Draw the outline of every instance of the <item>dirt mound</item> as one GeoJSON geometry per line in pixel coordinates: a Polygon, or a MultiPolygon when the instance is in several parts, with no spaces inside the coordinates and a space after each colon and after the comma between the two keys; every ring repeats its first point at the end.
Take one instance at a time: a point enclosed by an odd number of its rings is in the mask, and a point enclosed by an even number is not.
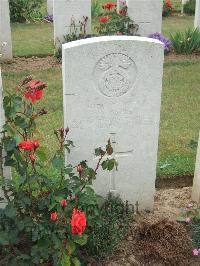
{"type": "Polygon", "coordinates": [[[154,218],[156,217],[151,215],[141,220],[138,226],[138,240],[136,246],[137,251],[142,260],[149,263],[151,260],[152,264],[154,261],[159,262],[163,265],[190,265],[189,262],[190,258],[191,258],[192,242],[184,226],[174,221],[167,219],[154,218]]]}

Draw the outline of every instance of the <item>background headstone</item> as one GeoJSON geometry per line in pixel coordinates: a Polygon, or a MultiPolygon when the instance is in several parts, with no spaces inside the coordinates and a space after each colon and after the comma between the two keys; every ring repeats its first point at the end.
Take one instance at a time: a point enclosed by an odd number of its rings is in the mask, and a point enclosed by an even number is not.
{"type": "MultiPolygon", "coordinates": [[[[5,123],[5,119],[3,107],[3,90],[2,83],[1,72],[1,68],[0,71],[0,131],[1,133],[2,128],[5,123]]],[[[9,167],[3,167],[3,173],[5,178],[11,178],[11,172],[9,167]]],[[[0,208],[4,207],[6,204],[6,199],[4,202],[0,202],[0,208]]],[[[0,197],[4,198],[3,192],[0,186],[0,197]]],[[[0,133],[0,138],[1,138],[1,134],[0,133]]]]}
{"type": "Polygon", "coordinates": [[[11,35],[10,20],[9,5],[8,0],[0,0],[0,54],[2,54],[2,59],[12,59],[12,46],[11,35]],[[5,43],[7,44],[5,45],[1,45],[5,43]]]}
{"type": "Polygon", "coordinates": [[[182,0],[181,13],[184,13],[184,5],[189,1],[187,0],[182,0]]]}
{"type": "Polygon", "coordinates": [[[75,26],[79,24],[79,21],[83,21],[83,17],[88,17],[88,20],[86,29],[86,33],[89,34],[91,33],[91,0],[54,0],[53,6],[54,28],[54,40],[56,47],[60,46],[64,39],[63,36],[73,31],[73,27],[70,27],[72,21],[75,22],[75,26]]]}
{"type": "Polygon", "coordinates": [[[47,11],[48,15],[53,15],[53,0],[47,0],[47,11]]]}
{"type": "Polygon", "coordinates": [[[194,176],[193,185],[192,196],[192,200],[197,201],[195,202],[200,203],[200,132],[199,134],[199,140],[197,150],[196,163],[194,176]]]}
{"type": "Polygon", "coordinates": [[[128,15],[129,15],[131,19],[133,19],[135,23],[139,25],[138,35],[145,36],[145,37],[149,35],[150,34],[157,32],[161,33],[162,27],[162,15],[163,1],[159,0],[129,0],[128,2],[127,0],[128,11],[128,15]]]}
{"type": "Polygon", "coordinates": [[[195,15],[194,27],[197,28],[197,27],[200,28],[200,0],[196,0],[195,15]]]}
{"type": "Polygon", "coordinates": [[[64,118],[65,126],[69,126],[70,130],[70,139],[73,139],[76,147],[67,159],[73,164],[86,159],[90,165],[95,165],[98,159],[94,155],[94,148],[106,144],[107,140],[110,138],[114,145],[115,157],[119,164],[118,171],[112,171],[111,173],[100,171],[94,185],[96,192],[104,196],[110,191],[120,194],[121,198],[135,204],[138,200],[140,208],[147,209],[153,209],[155,185],[158,140],[162,83],[163,63],[163,45],[159,41],[147,38],[124,36],[111,36],[107,37],[100,37],[87,39],[65,44],[63,46],[63,57],[62,61],[63,81],[64,113],[64,118]]]}

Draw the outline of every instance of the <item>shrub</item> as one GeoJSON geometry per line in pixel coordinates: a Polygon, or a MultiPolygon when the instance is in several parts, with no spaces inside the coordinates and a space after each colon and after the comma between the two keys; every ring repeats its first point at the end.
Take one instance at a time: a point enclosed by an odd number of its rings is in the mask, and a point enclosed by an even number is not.
{"type": "Polygon", "coordinates": [[[100,260],[105,257],[108,253],[112,253],[116,248],[118,244],[124,237],[130,227],[130,222],[133,220],[132,213],[129,209],[128,204],[124,204],[120,198],[111,194],[109,194],[106,200],[101,208],[100,213],[101,220],[96,223],[91,227],[89,228],[90,234],[88,235],[92,236],[88,239],[87,245],[86,243],[85,249],[89,255],[92,255],[95,259],[100,260]]]}
{"type": "Polygon", "coordinates": [[[40,9],[43,2],[43,0],[9,0],[10,14],[10,18],[12,22],[24,22],[28,20],[30,20],[36,17],[41,17],[40,9]]]}
{"type": "Polygon", "coordinates": [[[181,54],[191,54],[194,52],[195,52],[200,49],[200,31],[198,28],[194,29],[190,29],[190,28],[183,32],[178,32],[173,35],[171,35],[171,39],[172,45],[176,53],[181,54]]]}
{"type": "Polygon", "coordinates": [[[184,4],[183,8],[184,12],[185,13],[189,15],[194,15],[195,13],[196,0],[189,0],[184,4]]]}
{"type": "Polygon", "coordinates": [[[138,25],[133,23],[135,22],[128,16],[127,11],[127,7],[126,2],[125,0],[121,0],[120,3],[120,9],[118,14],[117,11],[116,3],[110,2],[103,4],[102,7],[104,10],[104,12],[100,18],[99,16],[99,22],[95,27],[98,36],[105,35],[136,35],[138,30],[138,25]]]}
{"type": "Polygon", "coordinates": [[[92,1],[91,9],[91,13],[92,17],[96,17],[100,15],[101,11],[101,7],[98,1],[99,0],[94,0],[96,1],[92,1]]]}
{"type": "Polygon", "coordinates": [[[162,35],[163,34],[158,33],[154,33],[152,34],[151,34],[147,37],[154,39],[156,39],[160,41],[164,44],[164,50],[165,54],[168,54],[170,52],[171,46],[171,41],[167,38],[162,35]]]}
{"type": "Polygon", "coordinates": [[[163,14],[162,12],[163,17],[167,17],[171,15],[173,7],[172,8],[172,4],[170,0],[164,0],[163,3],[163,14]]]}
{"type": "Polygon", "coordinates": [[[198,256],[196,255],[200,255],[200,208],[193,205],[195,204],[191,203],[182,211],[181,216],[177,217],[177,221],[182,222],[184,222],[188,227],[191,234],[193,247],[193,255],[198,256]]]}
{"type": "Polygon", "coordinates": [[[0,252],[2,265],[81,265],[78,258],[80,246],[86,245],[88,238],[89,229],[102,218],[99,215],[99,207],[102,203],[103,199],[95,193],[91,186],[93,181],[96,177],[99,167],[109,171],[113,169],[117,164],[115,160],[110,158],[113,152],[109,139],[105,149],[99,148],[95,149],[95,154],[99,159],[95,168],[90,168],[85,161],[79,162],[77,166],[73,166],[64,162],[64,151],[69,152],[73,146],[73,142],[68,139],[68,135],[69,129],[60,128],[54,132],[55,136],[58,141],[58,148],[51,161],[52,166],[56,169],[57,176],[53,179],[45,174],[44,164],[47,163],[47,156],[39,141],[35,136],[37,118],[41,119],[47,112],[46,108],[41,108],[34,104],[41,99],[46,89],[46,85],[40,81],[33,80],[32,77],[26,77],[17,88],[16,93],[8,95],[4,97],[4,108],[7,122],[4,126],[3,131],[3,141],[0,146],[0,185],[7,203],[5,209],[0,209],[0,252]],[[17,174],[17,180],[8,180],[3,177],[2,157],[5,161],[5,165],[13,167],[17,174]],[[3,157],[2,151],[4,146],[7,155],[3,157]]]}

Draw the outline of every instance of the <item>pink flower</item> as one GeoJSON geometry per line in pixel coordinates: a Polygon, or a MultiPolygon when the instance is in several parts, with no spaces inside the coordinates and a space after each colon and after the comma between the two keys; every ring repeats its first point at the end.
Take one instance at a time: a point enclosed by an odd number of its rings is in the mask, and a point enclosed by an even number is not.
{"type": "Polygon", "coordinates": [[[193,251],[192,251],[194,256],[198,256],[199,254],[199,252],[197,248],[194,248],[193,251]]]}
{"type": "Polygon", "coordinates": [[[190,223],[192,219],[189,217],[188,216],[185,220],[186,223],[190,223]]]}
{"type": "Polygon", "coordinates": [[[187,208],[192,208],[193,207],[193,203],[189,203],[187,206],[187,208]]]}

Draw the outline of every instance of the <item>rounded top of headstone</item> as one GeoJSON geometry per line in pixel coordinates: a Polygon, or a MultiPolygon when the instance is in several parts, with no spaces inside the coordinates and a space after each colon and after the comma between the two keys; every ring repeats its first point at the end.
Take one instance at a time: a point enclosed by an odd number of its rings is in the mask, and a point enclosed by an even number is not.
{"type": "Polygon", "coordinates": [[[84,39],[78,40],[63,44],[62,47],[64,50],[67,49],[83,45],[91,44],[96,43],[102,42],[117,41],[131,41],[140,42],[151,43],[163,47],[163,43],[158,40],[149,38],[148,37],[130,36],[103,36],[99,37],[95,37],[84,39]]]}

